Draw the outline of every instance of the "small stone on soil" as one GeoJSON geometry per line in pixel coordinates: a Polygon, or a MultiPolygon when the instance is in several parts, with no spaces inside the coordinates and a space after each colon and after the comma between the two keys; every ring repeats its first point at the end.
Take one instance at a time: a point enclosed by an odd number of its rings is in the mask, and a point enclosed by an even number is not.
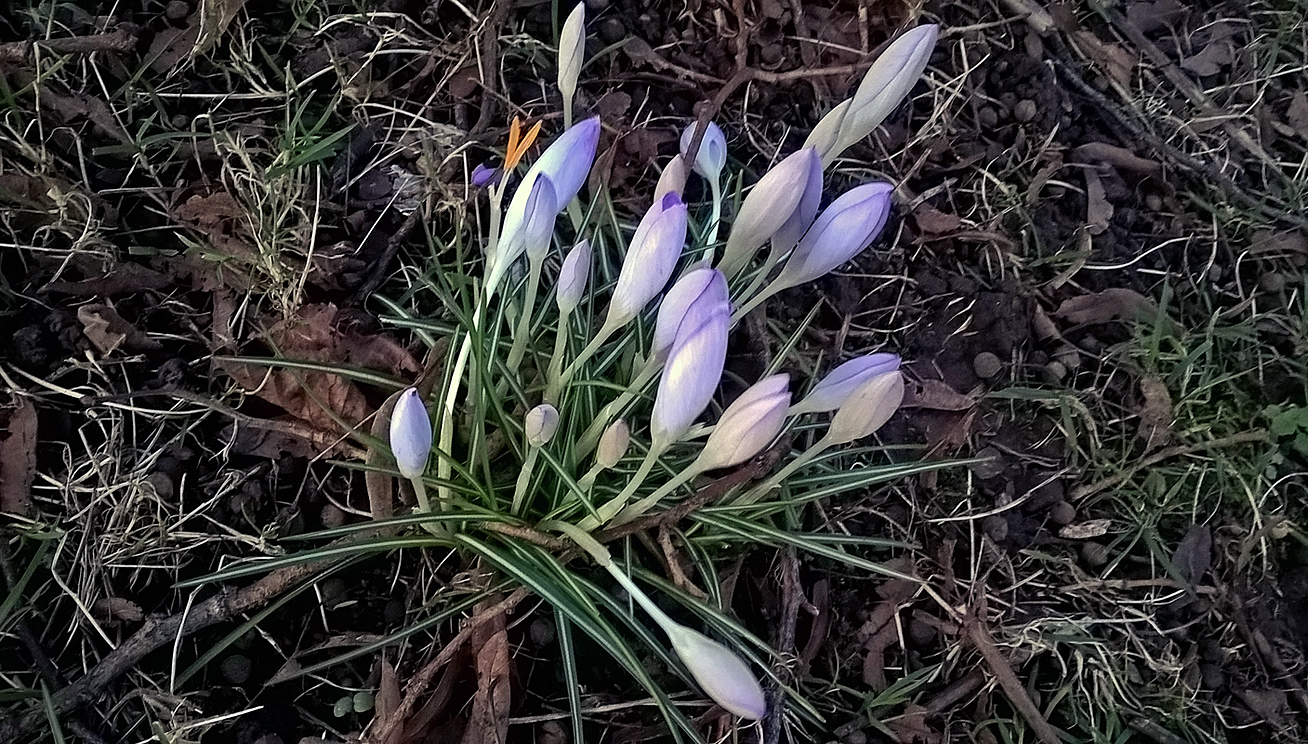
{"type": "Polygon", "coordinates": [[[554,640],[556,633],[554,624],[548,620],[542,619],[538,619],[532,623],[529,629],[529,634],[533,643],[538,647],[542,647],[549,644],[554,640]]]}
{"type": "Polygon", "coordinates": [[[1074,348],[1069,346],[1065,346],[1058,349],[1054,355],[1056,360],[1062,363],[1068,371],[1075,370],[1079,368],[1081,362],[1079,352],[1074,348]]]}
{"type": "Polygon", "coordinates": [[[1007,538],[1009,530],[1009,523],[1002,515],[992,515],[982,520],[981,526],[986,535],[997,542],[1002,541],[1007,538]]]}
{"type": "Polygon", "coordinates": [[[929,623],[915,617],[909,624],[909,637],[913,644],[920,647],[930,646],[936,638],[936,628],[929,623]]]}
{"type": "Polygon", "coordinates": [[[978,123],[983,129],[993,129],[998,123],[998,115],[995,109],[987,106],[979,109],[977,113],[978,123]]]}
{"type": "Polygon", "coordinates": [[[396,625],[403,621],[405,614],[405,607],[403,602],[397,599],[392,599],[385,604],[383,612],[383,619],[388,626],[396,625]]]}
{"type": "Polygon", "coordinates": [[[841,740],[842,744],[866,744],[867,740],[867,736],[862,730],[854,730],[845,735],[841,740]]]}
{"type": "Polygon", "coordinates": [[[321,521],[324,528],[331,529],[342,526],[346,520],[346,515],[340,508],[333,504],[329,503],[321,509],[321,521]]]}
{"type": "Polygon", "coordinates": [[[233,655],[225,658],[221,665],[221,671],[225,679],[236,685],[244,684],[250,677],[252,669],[252,663],[250,659],[242,655],[233,655]]]}
{"type": "Polygon", "coordinates": [[[1286,283],[1284,275],[1278,272],[1269,272],[1262,275],[1259,280],[1259,287],[1268,292],[1278,292],[1284,289],[1286,283]]]}
{"type": "Polygon", "coordinates": [[[626,35],[626,31],[625,27],[621,21],[615,18],[608,18],[600,23],[596,32],[602,42],[606,44],[613,44],[623,39],[626,35]]]}
{"type": "Polygon", "coordinates": [[[985,379],[990,379],[998,375],[1002,368],[1002,362],[996,354],[985,350],[974,357],[973,364],[974,370],[978,377],[985,379]]]}
{"type": "Polygon", "coordinates": [[[1211,663],[1202,663],[1200,667],[1203,687],[1212,690],[1220,689],[1226,685],[1226,675],[1220,665],[1211,663]]]}
{"type": "Polygon", "coordinates": [[[976,457],[983,460],[970,466],[974,474],[983,481],[1004,474],[1005,464],[1001,453],[996,447],[987,447],[976,453],[976,457]]]}
{"type": "Polygon", "coordinates": [[[1068,371],[1065,365],[1061,361],[1054,360],[1045,365],[1044,370],[1045,379],[1051,383],[1057,383],[1062,381],[1066,376],[1068,371]]]}
{"type": "Polygon", "coordinates": [[[1108,561],[1109,556],[1107,546],[1099,543],[1090,542],[1082,545],[1080,552],[1083,562],[1088,566],[1095,568],[1105,565],[1108,561]]]}
{"type": "Polygon", "coordinates": [[[190,13],[190,6],[183,0],[172,0],[166,4],[164,13],[166,18],[173,21],[179,21],[185,19],[190,13]]]}
{"type": "Polygon", "coordinates": [[[1076,510],[1074,506],[1065,501],[1059,501],[1052,505],[1049,512],[1050,519],[1056,524],[1060,526],[1065,526],[1072,523],[1076,517],[1076,510]]]}
{"type": "Polygon", "coordinates": [[[1016,105],[1014,109],[1014,117],[1020,122],[1026,123],[1034,120],[1038,112],[1036,103],[1030,99],[1022,99],[1016,105]]]}

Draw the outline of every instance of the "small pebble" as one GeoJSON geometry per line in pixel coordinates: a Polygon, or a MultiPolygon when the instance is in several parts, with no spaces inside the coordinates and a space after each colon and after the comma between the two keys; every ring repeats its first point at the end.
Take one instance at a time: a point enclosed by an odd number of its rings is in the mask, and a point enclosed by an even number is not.
{"type": "Polygon", "coordinates": [[[844,736],[841,740],[842,744],[866,744],[867,740],[867,735],[861,730],[854,730],[844,736]]]}
{"type": "Polygon", "coordinates": [[[1269,272],[1262,275],[1259,279],[1259,285],[1264,291],[1271,292],[1279,292],[1283,290],[1286,284],[1284,275],[1278,272],[1269,272]]]}
{"type": "Polygon", "coordinates": [[[171,0],[165,7],[164,13],[166,18],[173,21],[179,21],[185,19],[190,13],[190,6],[183,0],[171,0]]]}
{"type": "Polygon", "coordinates": [[[1222,661],[1225,654],[1221,642],[1212,638],[1204,638],[1199,641],[1198,650],[1200,658],[1207,662],[1218,663],[1222,661]]]}
{"type": "Polygon", "coordinates": [[[1212,690],[1216,690],[1225,686],[1226,682],[1226,674],[1220,665],[1211,663],[1202,663],[1200,667],[1202,683],[1205,688],[1212,690]]]}
{"type": "Polygon", "coordinates": [[[625,27],[621,21],[615,18],[610,17],[601,22],[598,27],[596,32],[601,41],[606,45],[615,43],[625,38],[627,32],[625,27]]]}
{"type": "Polygon", "coordinates": [[[247,657],[239,654],[230,656],[224,659],[221,665],[221,673],[226,680],[233,684],[240,685],[245,683],[250,677],[252,670],[252,661],[247,657]]]}
{"type": "Polygon", "coordinates": [[[775,65],[781,62],[784,55],[783,50],[780,44],[770,44],[760,49],[760,60],[763,64],[770,65],[775,65]]]}
{"type": "Polygon", "coordinates": [[[1063,346],[1056,351],[1054,355],[1055,359],[1063,364],[1068,371],[1079,369],[1081,362],[1079,352],[1074,348],[1070,346],[1063,346]]]}
{"type": "Polygon", "coordinates": [[[530,625],[529,634],[532,641],[537,647],[542,647],[547,645],[555,639],[556,631],[554,625],[551,621],[544,619],[537,619],[530,625]]]}
{"type": "Polygon", "coordinates": [[[322,599],[323,604],[326,609],[332,609],[343,601],[347,594],[347,586],[343,580],[334,578],[330,578],[318,583],[318,589],[322,599]]]}
{"type": "Polygon", "coordinates": [[[975,454],[980,461],[970,466],[976,477],[985,480],[1002,475],[1005,469],[1005,463],[1001,453],[996,447],[986,447],[975,454]]]}
{"type": "Polygon", "coordinates": [[[1109,556],[1107,546],[1099,543],[1089,542],[1082,545],[1080,552],[1082,559],[1087,566],[1095,568],[1105,565],[1108,561],[1109,556]]]}
{"type": "Polygon", "coordinates": [[[1151,193],[1146,196],[1145,201],[1146,206],[1149,210],[1157,212],[1162,210],[1165,205],[1161,196],[1157,194],[1151,193]]]}
{"type": "Polygon", "coordinates": [[[979,109],[977,113],[978,124],[984,129],[992,129],[997,126],[999,117],[995,109],[987,106],[979,109]]]}
{"type": "Polygon", "coordinates": [[[908,630],[910,639],[915,646],[930,646],[936,638],[937,631],[935,627],[929,623],[914,617],[909,624],[908,630]]]}
{"type": "Polygon", "coordinates": [[[340,508],[333,504],[329,503],[321,509],[321,521],[324,528],[330,529],[342,526],[346,520],[346,515],[340,508]]]}
{"type": "Polygon", "coordinates": [[[1065,526],[1072,523],[1076,517],[1076,507],[1065,501],[1058,501],[1052,505],[1049,511],[1049,516],[1052,522],[1060,526],[1065,526]]]}
{"type": "Polygon", "coordinates": [[[1032,121],[1036,116],[1038,112],[1036,103],[1030,99],[1023,99],[1018,102],[1014,108],[1014,117],[1020,122],[1026,123],[1032,121]]]}
{"type": "Polygon", "coordinates": [[[1007,538],[1009,531],[1009,522],[1001,515],[991,515],[982,520],[981,526],[986,535],[997,542],[1002,541],[1007,538]]]}
{"type": "Polygon", "coordinates": [[[153,489],[158,499],[166,503],[172,500],[175,490],[174,484],[172,478],[165,473],[161,472],[154,472],[147,476],[145,480],[153,489]]]}
{"type": "Polygon", "coordinates": [[[988,351],[984,351],[975,356],[973,362],[974,370],[978,377],[985,379],[990,379],[998,375],[1002,368],[1002,362],[996,354],[988,351]]]}
{"type": "Polygon", "coordinates": [[[405,607],[404,602],[398,599],[392,599],[385,604],[383,611],[383,619],[388,626],[393,626],[403,622],[405,615],[405,607]]]}
{"type": "Polygon", "coordinates": [[[1044,368],[1044,373],[1046,380],[1052,384],[1060,383],[1067,375],[1068,371],[1065,365],[1056,359],[1047,363],[1044,368]]]}

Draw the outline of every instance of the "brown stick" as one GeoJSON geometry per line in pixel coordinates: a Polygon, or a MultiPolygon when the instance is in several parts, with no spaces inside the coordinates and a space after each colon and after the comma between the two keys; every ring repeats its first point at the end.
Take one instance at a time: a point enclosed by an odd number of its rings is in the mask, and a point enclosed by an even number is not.
{"type": "Polygon", "coordinates": [[[134,49],[137,42],[137,36],[121,29],[112,32],[83,36],[79,36],[44,40],[35,42],[29,41],[9,42],[0,44],[0,63],[15,63],[25,61],[37,47],[55,54],[88,54],[98,52],[125,53],[134,49]]]}
{"type": "Polygon", "coordinates": [[[1011,704],[1026,721],[1042,744],[1061,744],[1058,733],[1044,717],[1027,692],[1006,658],[995,644],[982,618],[970,612],[963,621],[966,637],[981,655],[985,663],[1011,704]]]}

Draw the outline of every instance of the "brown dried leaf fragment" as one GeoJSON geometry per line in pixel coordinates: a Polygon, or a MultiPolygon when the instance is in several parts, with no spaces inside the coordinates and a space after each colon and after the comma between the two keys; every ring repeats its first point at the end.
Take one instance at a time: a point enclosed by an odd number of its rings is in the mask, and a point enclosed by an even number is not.
{"type": "Polygon", "coordinates": [[[1122,288],[1111,288],[1099,292],[1072,298],[1063,302],[1054,313],[1055,316],[1074,324],[1096,325],[1118,320],[1133,321],[1147,319],[1157,312],[1157,307],[1153,300],[1133,290],[1122,288]]]}
{"type": "Polygon", "coordinates": [[[0,416],[6,418],[4,428],[0,432],[0,512],[21,515],[30,515],[33,511],[31,488],[35,473],[38,418],[35,406],[27,398],[15,396],[13,404],[0,409],[0,416]]]}
{"type": "Polygon", "coordinates": [[[95,303],[79,306],[77,313],[78,320],[83,324],[83,333],[96,349],[103,355],[108,355],[120,346],[129,350],[151,350],[160,348],[160,342],[150,338],[132,324],[121,317],[113,306],[106,303],[95,303]]]}
{"type": "MultiPolygon", "coordinates": [[[[472,646],[476,651],[475,667],[478,688],[473,698],[468,725],[464,732],[461,744],[503,744],[507,737],[511,699],[511,662],[505,614],[501,608],[495,616],[477,627],[472,639],[472,646]]],[[[485,600],[478,609],[483,612],[495,607],[496,600],[485,600]]]]}
{"type": "Polygon", "coordinates": [[[1140,418],[1137,432],[1137,436],[1144,441],[1146,453],[1166,444],[1170,441],[1173,409],[1171,396],[1164,382],[1156,377],[1145,377],[1139,382],[1142,398],[1142,403],[1139,413],[1140,418]]]}

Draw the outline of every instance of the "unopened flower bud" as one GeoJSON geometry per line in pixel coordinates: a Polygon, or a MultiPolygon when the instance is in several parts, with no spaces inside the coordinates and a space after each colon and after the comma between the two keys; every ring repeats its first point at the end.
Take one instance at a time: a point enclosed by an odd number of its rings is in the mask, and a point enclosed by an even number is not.
{"type": "Polygon", "coordinates": [[[483,163],[476,166],[470,176],[471,184],[476,188],[480,189],[498,182],[501,176],[501,170],[483,163]]]}
{"type": "Polygon", "coordinates": [[[875,376],[899,369],[901,362],[900,357],[891,353],[874,353],[849,360],[831,371],[798,403],[790,409],[789,414],[794,415],[838,410],[853,392],[865,382],[875,376]]]}
{"type": "Polygon", "coordinates": [[[742,393],[722,414],[695,463],[696,468],[707,470],[730,467],[741,463],[756,455],[774,439],[783,426],[790,401],[788,374],[777,374],[761,380],[742,393]]]}
{"type": "Polygon", "coordinates": [[[676,281],[660,303],[656,321],[650,356],[654,359],[663,359],[672,348],[677,332],[691,305],[707,294],[707,302],[721,304],[728,302],[728,290],[725,277],[717,270],[703,266],[685,273],[676,281]]]}
{"type": "Polygon", "coordinates": [[[559,425],[560,419],[558,410],[552,405],[545,403],[533,408],[527,412],[524,421],[524,432],[528,444],[533,447],[540,447],[548,443],[554,436],[559,425]]]}
{"type": "Polygon", "coordinates": [[[831,445],[845,444],[870,435],[887,422],[900,406],[904,396],[905,387],[902,373],[896,370],[872,377],[855,390],[833,416],[826,438],[831,445]]]}
{"type": "Polygon", "coordinates": [[[585,30],[585,3],[579,1],[564,23],[560,33],[558,56],[558,83],[561,93],[569,101],[575,94],[580,71],[584,60],[585,30]]]}
{"type": "Polygon", "coordinates": [[[710,699],[732,714],[751,720],[759,720],[766,715],[767,707],[760,684],[742,659],[723,645],[692,629],[678,625],[665,629],[669,636],[672,648],[710,699]]]}
{"type": "Polygon", "coordinates": [[[730,304],[706,293],[690,305],[678,329],[661,376],[651,416],[651,438],[655,448],[671,445],[684,434],[708,405],[720,381],[725,360],[729,328],[730,304]]]}
{"type": "Polygon", "coordinates": [[[415,388],[408,388],[400,394],[392,411],[389,430],[390,446],[399,471],[405,478],[415,478],[421,476],[426,468],[431,449],[433,432],[430,418],[421,396],[415,388]]]}
{"type": "Polygon", "coordinates": [[[730,278],[746,266],[756,251],[790,220],[805,193],[814,159],[818,159],[818,153],[813,148],[804,148],[784,159],[765,174],[751,190],[742,203],[727,240],[726,247],[718,267],[730,278]]]}
{"type": "Polygon", "coordinates": [[[630,437],[629,427],[625,420],[617,419],[606,428],[599,441],[596,453],[596,462],[604,469],[612,468],[624,457],[629,447],[630,437]]]}
{"type": "MultiPolygon", "coordinates": [[[[695,156],[694,171],[710,181],[716,181],[725,165],[727,153],[725,135],[716,123],[709,121],[695,156]]],[[[684,130],[680,139],[681,156],[685,157],[693,140],[698,123],[693,123],[684,130]]]]}
{"type": "Polygon", "coordinates": [[[605,325],[619,327],[637,316],[641,311],[666,285],[680,257],[685,244],[688,215],[686,206],[675,193],[669,193],[651,207],[638,226],[623,262],[610,304],[605,325]]]}
{"type": "Polygon", "coordinates": [[[840,196],[820,215],[804,235],[772,285],[774,291],[799,285],[820,277],[848,261],[871,244],[884,227],[889,215],[892,185],[882,182],[875,182],[853,188],[840,196]]]}
{"type": "Polygon", "coordinates": [[[569,313],[577,307],[585,293],[591,259],[590,241],[583,239],[576,244],[565,257],[561,267],[557,283],[556,300],[560,313],[569,313]]]}
{"type": "Polygon", "coordinates": [[[661,202],[664,196],[670,193],[681,195],[684,191],[689,173],[689,169],[684,158],[679,154],[672,158],[664,168],[656,185],[653,201],[657,204],[661,202]]]}

